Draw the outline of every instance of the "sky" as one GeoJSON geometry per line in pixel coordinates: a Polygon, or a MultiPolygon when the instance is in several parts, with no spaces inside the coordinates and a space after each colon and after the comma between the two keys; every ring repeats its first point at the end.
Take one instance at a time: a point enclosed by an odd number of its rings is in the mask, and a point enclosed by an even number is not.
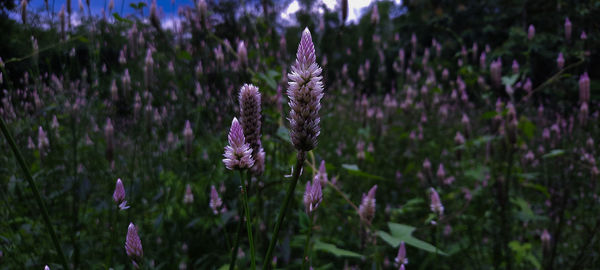
{"type": "MultiPolygon", "coordinates": [[[[157,0],[158,9],[162,11],[162,15],[163,27],[171,27],[176,19],[178,6],[193,6],[193,0],[157,0]]],[[[374,0],[348,0],[349,12],[347,22],[357,22],[365,8],[369,6],[374,0]]],[[[114,0],[114,7],[113,11],[122,15],[132,14],[136,11],[130,7],[130,3],[136,3],[141,2],[138,0],[114,0]]],[[[291,23],[296,22],[293,14],[299,10],[300,6],[298,0],[294,0],[288,6],[284,8],[281,14],[281,18],[291,23]]],[[[107,9],[109,4],[110,0],[90,0],[91,10],[93,14],[101,14],[102,10],[107,9]]],[[[85,0],[75,0],[71,0],[72,9],[73,13],[72,18],[73,23],[77,26],[80,15],[79,8],[79,1],[85,6],[85,0]]],[[[50,8],[58,12],[67,0],[47,0],[50,8]]],[[[29,0],[29,7],[35,10],[43,9],[45,5],[43,0],[29,0]]],[[[337,8],[339,0],[320,0],[331,10],[337,8]]],[[[402,0],[393,0],[398,4],[402,0]]],[[[147,8],[144,13],[147,14],[148,10],[147,8]]]]}

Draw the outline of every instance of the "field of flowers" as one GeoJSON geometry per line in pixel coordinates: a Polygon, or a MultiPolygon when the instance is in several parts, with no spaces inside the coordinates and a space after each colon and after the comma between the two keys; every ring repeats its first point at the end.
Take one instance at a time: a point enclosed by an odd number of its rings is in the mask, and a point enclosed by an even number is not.
{"type": "Polygon", "coordinates": [[[249,1],[243,9],[234,1],[195,1],[194,6],[180,6],[178,14],[167,23],[156,2],[129,5],[140,12],[127,15],[115,10],[113,0],[101,15],[91,13],[89,0],[70,3],[56,12],[35,9],[22,2],[3,1],[0,6],[0,150],[0,269],[498,269],[600,269],[600,163],[600,69],[600,3],[596,1],[463,1],[462,5],[451,1],[374,1],[357,21],[348,23],[348,0],[341,0],[333,11],[315,1],[302,1],[294,23],[279,21],[280,1],[249,1]]]}

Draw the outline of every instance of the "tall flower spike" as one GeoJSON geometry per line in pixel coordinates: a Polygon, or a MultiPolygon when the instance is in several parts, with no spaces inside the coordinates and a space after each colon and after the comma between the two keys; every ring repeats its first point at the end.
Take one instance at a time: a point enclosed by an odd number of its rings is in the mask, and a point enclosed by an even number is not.
{"type": "Polygon", "coordinates": [[[433,212],[436,213],[441,216],[442,214],[443,216],[444,209],[439,196],[437,192],[434,188],[431,188],[430,191],[430,200],[431,202],[430,207],[433,212]]]}
{"type": "Polygon", "coordinates": [[[129,208],[129,206],[127,206],[127,202],[125,199],[125,195],[126,197],[124,186],[120,178],[119,178],[116,183],[115,189],[113,195],[113,199],[117,205],[118,205],[119,209],[124,210],[129,208]]]}
{"type": "Polygon", "coordinates": [[[217,215],[220,211],[223,204],[223,203],[214,185],[211,186],[210,200],[209,205],[215,215],[217,215]]]}
{"type": "Polygon", "coordinates": [[[322,160],[320,164],[319,170],[316,175],[321,183],[322,186],[325,185],[328,180],[328,176],[326,171],[325,160],[322,160]]]}
{"type": "Polygon", "coordinates": [[[292,72],[287,76],[290,80],[287,92],[291,109],[289,119],[291,127],[290,136],[295,148],[301,151],[309,151],[315,148],[317,143],[317,139],[320,133],[320,118],[318,113],[321,107],[320,102],[323,96],[323,87],[321,74],[322,69],[317,65],[314,46],[310,31],[305,27],[298,49],[296,62],[291,68],[292,72]]]}
{"type": "Polygon", "coordinates": [[[365,196],[364,192],[363,194],[362,201],[359,207],[359,216],[364,220],[370,223],[373,219],[375,214],[375,209],[376,203],[375,194],[377,189],[377,185],[374,185],[365,196]]]}
{"type": "Polygon", "coordinates": [[[312,182],[312,186],[310,182],[306,182],[306,187],[303,199],[305,206],[305,210],[308,215],[317,209],[322,200],[323,195],[322,192],[320,180],[317,174],[312,182]]]}
{"type": "Polygon", "coordinates": [[[137,269],[139,269],[139,265],[142,263],[143,253],[142,244],[138,234],[136,226],[132,223],[129,223],[128,230],[126,238],[125,249],[128,256],[132,261],[133,266],[137,269]]]}
{"type": "Polygon", "coordinates": [[[45,265],[44,270],[50,270],[49,266],[47,265],[45,265]]]}
{"type": "Polygon", "coordinates": [[[229,145],[225,147],[224,157],[223,161],[227,169],[231,170],[240,169],[246,169],[252,167],[254,164],[254,160],[251,155],[252,151],[249,145],[245,141],[243,130],[237,119],[234,116],[228,137],[229,145]]]}
{"type": "Polygon", "coordinates": [[[262,171],[263,164],[258,164],[260,160],[264,161],[264,151],[261,152],[261,96],[258,87],[251,84],[244,84],[240,90],[239,97],[240,117],[240,121],[246,141],[252,149],[252,158],[257,166],[253,166],[252,170],[255,175],[259,175],[262,171]],[[260,156],[262,152],[262,160],[260,156]]]}

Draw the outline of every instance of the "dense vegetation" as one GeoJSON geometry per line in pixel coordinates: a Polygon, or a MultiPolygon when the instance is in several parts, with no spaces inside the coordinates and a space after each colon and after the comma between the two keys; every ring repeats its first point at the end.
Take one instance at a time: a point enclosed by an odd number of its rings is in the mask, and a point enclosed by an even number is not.
{"type": "Polygon", "coordinates": [[[598,62],[600,43],[600,1],[579,1],[406,1],[401,6],[385,1],[374,2],[356,23],[343,23],[348,13],[346,0],[333,11],[312,1],[302,1],[296,24],[289,25],[277,19],[283,5],[266,0],[247,3],[247,9],[237,8],[236,1],[199,1],[192,7],[181,7],[173,27],[168,28],[153,4],[130,4],[141,12],[124,16],[110,7],[105,16],[91,16],[89,7],[79,2],[80,23],[71,23],[71,8],[54,14],[9,1],[1,1],[0,84],[0,115],[3,127],[0,146],[0,269],[131,269],[212,269],[249,268],[332,269],[596,269],[600,264],[599,133],[600,76],[598,62]],[[323,98],[318,97],[319,83],[315,69],[299,77],[293,74],[312,64],[307,54],[314,41],[316,64],[322,68],[323,98]],[[237,151],[226,159],[240,158],[252,149],[253,164],[223,162],[225,151],[237,151]],[[254,93],[248,83],[259,87],[258,118],[251,119],[254,93]],[[306,127],[305,122],[321,117],[319,125],[306,127]],[[245,86],[250,101],[238,101],[245,86]],[[315,148],[309,138],[320,130],[315,148]],[[298,184],[287,197],[288,187],[298,179],[298,184]],[[267,253],[271,242],[275,243],[272,258],[267,253]],[[234,117],[240,119],[242,130],[235,127],[234,117]],[[264,160],[254,156],[263,148],[264,160]],[[245,136],[246,148],[237,140],[245,136]]]}

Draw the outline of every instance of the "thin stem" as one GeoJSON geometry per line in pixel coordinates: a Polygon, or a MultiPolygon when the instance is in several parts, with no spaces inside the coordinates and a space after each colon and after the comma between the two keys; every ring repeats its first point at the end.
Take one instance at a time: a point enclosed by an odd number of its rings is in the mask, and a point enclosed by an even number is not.
{"type": "MultiPolygon", "coordinates": [[[[251,269],[254,270],[256,269],[255,254],[254,244],[252,232],[252,221],[250,217],[250,212],[248,204],[247,192],[246,187],[246,182],[243,174],[241,170],[239,170],[242,183],[242,190],[243,202],[246,219],[246,223],[251,255],[251,269]]],[[[250,176],[249,175],[248,172],[246,175],[250,176]]]]}
{"type": "Polygon", "coordinates": [[[237,257],[237,252],[241,235],[243,219],[240,219],[236,230],[236,236],[233,247],[231,256],[229,270],[231,270],[235,269],[235,264],[237,257]]]}
{"type": "Polygon", "coordinates": [[[286,211],[293,196],[292,196],[295,190],[305,158],[305,151],[298,151],[297,156],[296,169],[293,173],[293,175],[287,191],[286,196],[282,205],[280,209],[278,218],[274,230],[273,235],[263,262],[263,269],[271,269],[271,264],[272,256],[275,245],[277,241],[279,231],[284,219],[286,211]]]}
{"type": "Polygon", "coordinates": [[[309,253],[309,245],[312,234],[313,228],[313,216],[311,212],[309,215],[309,230],[306,238],[304,250],[304,255],[302,261],[302,270],[304,270],[308,269],[309,253]]]}
{"type": "Polygon", "coordinates": [[[70,269],[67,263],[66,257],[65,257],[57,237],[51,222],[49,216],[46,206],[40,195],[26,163],[23,157],[18,149],[16,144],[12,136],[8,130],[4,121],[1,117],[0,120],[0,128],[5,137],[9,144],[19,164],[25,175],[25,177],[33,192],[36,202],[42,213],[42,215],[46,228],[50,234],[53,243],[58,254],[64,269],[70,269]]]}

